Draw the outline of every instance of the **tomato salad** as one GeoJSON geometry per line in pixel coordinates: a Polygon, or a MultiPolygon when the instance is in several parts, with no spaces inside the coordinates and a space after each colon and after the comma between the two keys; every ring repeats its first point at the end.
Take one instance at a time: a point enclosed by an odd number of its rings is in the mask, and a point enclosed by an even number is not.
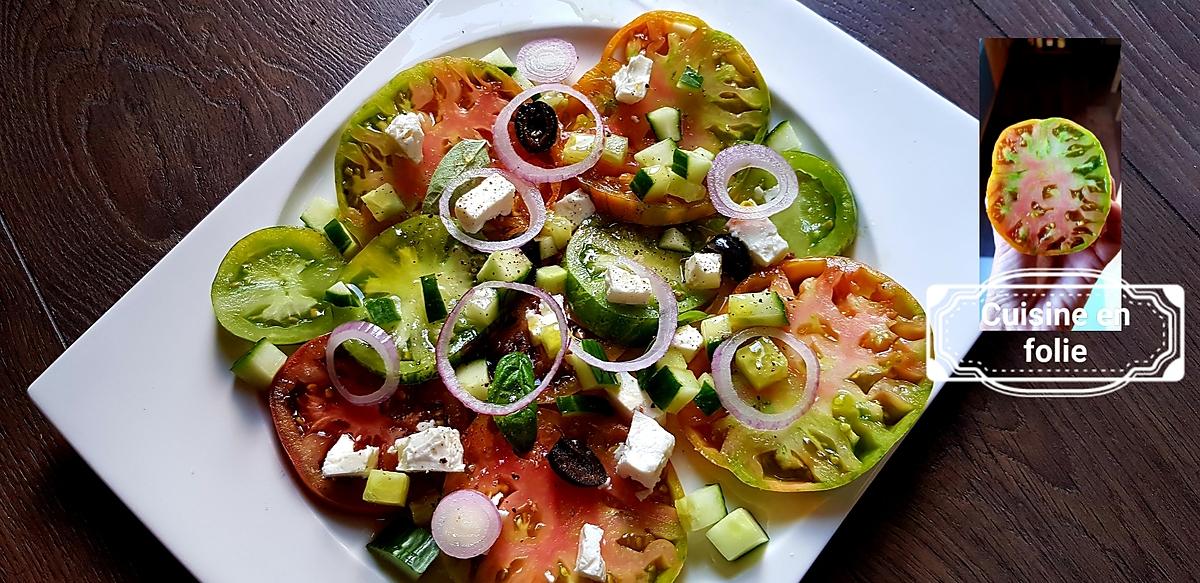
{"type": "Polygon", "coordinates": [[[769,534],[746,508],[728,509],[720,484],[684,493],[671,465],[672,455],[689,446],[751,487],[780,491],[817,491],[846,484],[870,469],[914,423],[928,399],[924,312],[912,296],[888,276],[844,256],[857,234],[856,206],[849,184],[833,163],[807,151],[788,120],[769,127],[771,98],[762,73],[739,41],[689,14],[650,11],[615,33],[594,68],[580,74],[574,46],[559,38],[525,44],[513,62],[501,48],[478,58],[438,57],[399,73],[348,119],[335,152],[335,192],[311,201],[297,226],[274,226],[246,235],[224,257],[212,286],[213,310],[225,331],[255,344],[231,369],[247,384],[263,387],[280,444],[302,488],[332,511],[387,518],[367,549],[398,577],[482,581],[673,581],[685,563],[688,533],[702,531],[726,560],[735,561],[767,543],[769,534]]]}

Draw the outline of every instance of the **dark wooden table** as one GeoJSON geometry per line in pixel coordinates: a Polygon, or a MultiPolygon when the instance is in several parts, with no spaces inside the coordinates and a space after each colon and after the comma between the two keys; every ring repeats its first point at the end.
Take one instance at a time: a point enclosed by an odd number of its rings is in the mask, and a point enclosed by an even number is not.
{"type": "MultiPolygon", "coordinates": [[[[100,481],[34,408],[25,395],[26,386],[223,198],[298,128],[425,6],[417,0],[159,2],[30,2],[5,4],[0,33],[3,108],[0,112],[0,391],[0,581],[181,580],[190,576],[100,481]]],[[[1087,400],[1027,400],[1004,397],[977,385],[947,386],[838,532],[806,579],[813,581],[1184,581],[1200,574],[1200,461],[1195,437],[1200,409],[1195,376],[1177,385],[1132,387],[1111,396],[1087,400]]],[[[815,10],[967,111],[977,114],[978,36],[1120,36],[1124,38],[1124,273],[1131,282],[1183,284],[1197,290],[1200,244],[1200,19],[1194,2],[1104,2],[1024,0],[922,1],[807,1],[815,10]]],[[[988,336],[975,349],[1016,353],[1015,338],[988,336]]],[[[1122,350],[1116,336],[1093,349],[1122,350]]]]}

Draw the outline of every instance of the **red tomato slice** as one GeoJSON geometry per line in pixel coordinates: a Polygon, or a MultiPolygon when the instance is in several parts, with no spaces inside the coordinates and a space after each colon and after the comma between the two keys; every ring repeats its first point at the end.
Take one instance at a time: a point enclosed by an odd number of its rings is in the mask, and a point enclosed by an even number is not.
{"type": "MultiPolygon", "coordinates": [[[[277,375],[268,395],[268,405],[278,436],[298,478],[312,495],[322,502],[344,511],[370,515],[382,514],[394,509],[363,502],[362,497],[365,480],[352,478],[327,479],[321,475],[321,465],[329,449],[342,433],[353,435],[359,445],[373,445],[381,448],[380,468],[395,468],[396,456],[386,451],[397,438],[413,433],[420,421],[433,421],[461,429],[467,427],[474,415],[436,381],[424,384],[402,386],[390,400],[380,405],[365,407],[355,406],[344,400],[331,385],[325,363],[328,334],[305,343],[291,356],[277,375]]],[[[381,379],[347,356],[337,362],[339,377],[351,392],[366,394],[378,387],[381,379]]],[[[439,488],[441,475],[414,475],[412,492],[439,488]]]]}
{"type": "Polygon", "coordinates": [[[614,420],[586,416],[565,418],[545,407],[538,412],[538,440],[530,454],[517,455],[489,418],[481,416],[463,434],[468,472],[447,477],[445,492],[471,487],[489,496],[504,494],[499,507],[506,512],[499,541],[473,565],[472,580],[480,582],[521,582],[572,581],[578,550],[579,531],[585,522],[604,529],[602,551],[610,581],[672,581],[677,576],[686,555],[686,535],[675,509],[674,498],[683,494],[670,466],[651,495],[640,501],[636,495],[642,485],[616,475],[614,449],[625,440],[628,428],[614,420]],[[580,488],[561,479],[549,465],[546,456],[558,439],[563,436],[585,440],[602,462],[611,477],[610,485],[598,488],[580,488]]]}

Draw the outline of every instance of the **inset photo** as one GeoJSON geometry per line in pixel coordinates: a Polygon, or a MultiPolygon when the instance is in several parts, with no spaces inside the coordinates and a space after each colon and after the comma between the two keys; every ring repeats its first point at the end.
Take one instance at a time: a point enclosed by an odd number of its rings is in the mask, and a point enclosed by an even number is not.
{"type": "Polygon", "coordinates": [[[1120,327],[1095,316],[1120,307],[1121,198],[1120,193],[1121,101],[1121,39],[1111,38],[986,38],[980,45],[980,281],[992,283],[981,311],[981,328],[988,330],[1116,330],[1120,327]]]}

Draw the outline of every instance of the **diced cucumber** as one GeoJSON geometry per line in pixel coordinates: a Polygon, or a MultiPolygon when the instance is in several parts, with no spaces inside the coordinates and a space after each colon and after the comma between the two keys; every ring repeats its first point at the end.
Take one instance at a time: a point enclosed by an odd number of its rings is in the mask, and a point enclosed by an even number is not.
{"type": "Polygon", "coordinates": [[[358,244],[353,236],[344,224],[336,218],[327,222],[323,229],[327,237],[339,251],[344,255],[352,255],[358,251],[358,244]]]}
{"type": "Polygon", "coordinates": [[[339,307],[363,307],[364,294],[357,286],[340,281],[326,290],[324,297],[330,304],[339,307]]]}
{"type": "Polygon", "coordinates": [[[686,495],[676,503],[678,509],[681,515],[685,516],[690,531],[700,531],[718,522],[728,514],[723,493],[719,484],[709,484],[686,495]]]}
{"type": "Polygon", "coordinates": [[[230,369],[237,377],[253,387],[260,388],[270,386],[276,374],[287,360],[287,355],[264,338],[257,341],[249,351],[235,361],[230,369]]]}
{"type": "Polygon", "coordinates": [[[671,171],[671,181],[667,188],[669,194],[687,202],[695,202],[707,198],[707,192],[704,186],[678,175],[671,171]]]}
{"type": "Polygon", "coordinates": [[[519,282],[525,280],[532,270],[533,266],[531,261],[518,249],[509,249],[491,253],[480,269],[477,278],[480,282],[487,281],[519,282]]]}
{"type": "Polygon", "coordinates": [[[673,174],[667,166],[654,165],[641,168],[630,183],[631,190],[644,201],[648,203],[662,202],[667,197],[673,174]]]}
{"type": "Polygon", "coordinates": [[[467,305],[463,307],[462,315],[466,322],[478,330],[484,329],[496,320],[499,314],[499,298],[498,293],[495,289],[487,288],[476,291],[468,301],[467,305]]]}
{"type": "Polygon", "coordinates": [[[483,57],[481,60],[496,66],[513,78],[514,81],[523,89],[531,88],[533,85],[517,68],[502,48],[497,48],[483,57]]]}
{"type": "MultiPolygon", "coordinates": [[[[591,388],[595,386],[606,387],[616,387],[618,383],[615,373],[601,369],[597,367],[589,365],[592,379],[591,385],[584,388],[591,388]]],[[[608,357],[599,341],[590,338],[580,341],[581,348],[590,355],[601,360],[608,361],[608,357]]]]}
{"type": "Polygon", "coordinates": [[[704,337],[708,355],[711,358],[713,350],[723,341],[732,335],[730,323],[730,316],[727,314],[722,314],[700,321],[700,327],[701,335],[704,337]]]}
{"type": "Polygon", "coordinates": [[[612,167],[619,167],[624,165],[626,157],[628,153],[628,137],[617,135],[610,135],[605,138],[603,149],[601,156],[601,163],[605,164],[612,167]]]}
{"type": "Polygon", "coordinates": [[[591,151],[596,138],[595,133],[590,131],[568,133],[561,155],[562,159],[565,164],[574,164],[582,161],[587,158],[591,151]]]}
{"type": "Polygon", "coordinates": [[[658,370],[650,380],[646,389],[647,393],[656,406],[670,413],[676,413],[692,400],[700,390],[697,379],[689,369],[672,366],[666,366],[658,370]]]}
{"type": "Polygon", "coordinates": [[[440,290],[436,274],[428,274],[420,277],[427,322],[434,322],[446,318],[447,314],[446,306],[440,290]]]}
{"type": "Polygon", "coordinates": [[[319,196],[312,199],[300,216],[302,222],[309,228],[319,231],[324,231],[324,226],[337,218],[338,208],[337,203],[319,196]]]}
{"type": "Polygon", "coordinates": [[[788,151],[798,151],[802,149],[802,145],[790,121],[784,120],[777,125],[768,134],[765,140],[765,145],[777,152],[782,153],[788,151]]]}
{"type": "Polygon", "coordinates": [[[715,390],[715,383],[710,373],[706,372],[697,379],[701,388],[693,400],[696,405],[705,415],[710,416],[722,407],[719,397],[715,390]]]}
{"type": "Polygon", "coordinates": [[[767,542],[770,538],[746,508],[738,508],[721,519],[707,531],[706,536],[726,560],[733,561],[743,556],[747,553],[767,542]]]}
{"type": "Polygon", "coordinates": [[[679,368],[687,368],[688,365],[688,361],[682,353],[674,349],[669,349],[654,365],[656,370],[661,368],[673,366],[679,368]]]}
{"type": "Polygon", "coordinates": [[[689,310],[678,315],[678,325],[683,326],[701,321],[709,317],[709,314],[700,310],[689,310]]]}
{"type": "Polygon", "coordinates": [[[551,265],[543,267],[537,269],[535,276],[535,285],[551,294],[564,294],[567,271],[562,267],[558,265],[551,265]]]}
{"type": "Polygon", "coordinates": [[[479,359],[456,368],[455,373],[460,385],[469,393],[476,398],[482,400],[486,400],[488,387],[490,382],[487,361],[484,359],[479,359]]]}
{"type": "Polygon", "coordinates": [[[368,475],[363,495],[363,501],[390,506],[403,506],[407,503],[410,481],[408,475],[404,473],[377,469],[372,469],[368,475]]]}
{"type": "Polygon", "coordinates": [[[657,139],[662,140],[671,140],[677,143],[681,138],[681,116],[679,110],[668,106],[664,106],[648,113],[646,116],[648,122],[657,139]]]}
{"type": "Polygon", "coordinates": [[[391,184],[386,183],[363,195],[361,200],[367,207],[374,219],[381,223],[388,223],[398,219],[406,212],[407,208],[391,184]]]}
{"type": "Polygon", "coordinates": [[[788,320],[786,306],[781,297],[773,291],[751,293],[733,294],[728,297],[728,309],[731,330],[735,331],[756,326],[788,326],[788,320]]]}
{"type": "Polygon", "coordinates": [[[674,157],[674,152],[677,148],[676,141],[664,139],[634,154],[634,159],[640,166],[645,167],[660,165],[669,167],[673,163],[674,157]]]}
{"type": "Polygon", "coordinates": [[[673,155],[672,170],[678,175],[695,184],[702,184],[712,166],[712,158],[694,151],[689,151],[681,149],[676,149],[673,155]]]}
{"type": "Polygon", "coordinates": [[[703,82],[703,78],[697,70],[688,65],[680,76],[677,82],[677,87],[692,90],[702,89],[703,82]]]}
{"type": "Polygon", "coordinates": [[[559,253],[560,249],[553,237],[546,235],[536,237],[533,243],[537,245],[538,260],[539,265],[543,261],[551,258],[559,253]]]}
{"type": "Polygon", "coordinates": [[[396,297],[390,296],[367,298],[364,303],[369,321],[385,329],[391,329],[395,324],[400,322],[402,318],[400,307],[396,297]]]}
{"type": "Polygon", "coordinates": [[[596,395],[578,394],[556,397],[556,405],[560,412],[565,416],[581,414],[613,415],[613,408],[607,398],[596,395]]]}
{"type": "Polygon", "coordinates": [[[677,228],[672,227],[665,230],[661,236],[658,243],[659,248],[674,251],[685,253],[691,253],[692,249],[690,240],[684,233],[677,228]]]}
{"type": "Polygon", "coordinates": [[[766,387],[787,378],[789,373],[788,362],[782,351],[769,339],[764,337],[754,340],[736,350],[734,358],[735,365],[739,372],[748,380],[755,390],[761,390],[766,387]]]}
{"type": "Polygon", "coordinates": [[[715,159],[715,154],[705,148],[699,146],[690,151],[694,154],[698,155],[711,162],[715,159]]]}
{"type": "Polygon", "coordinates": [[[576,226],[567,217],[559,215],[553,212],[548,212],[545,223],[539,236],[548,236],[552,238],[556,246],[560,249],[565,249],[576,226]]]}
{"type": "Polygon", "coordinates": [[[415,526],[407,517],[393,521],[372,539],[367,545],[368,551],[377,558],[397,569],[410,580],[416,580],[430,567],[437,558],[440,551],[429,529],[415,526]]]}

